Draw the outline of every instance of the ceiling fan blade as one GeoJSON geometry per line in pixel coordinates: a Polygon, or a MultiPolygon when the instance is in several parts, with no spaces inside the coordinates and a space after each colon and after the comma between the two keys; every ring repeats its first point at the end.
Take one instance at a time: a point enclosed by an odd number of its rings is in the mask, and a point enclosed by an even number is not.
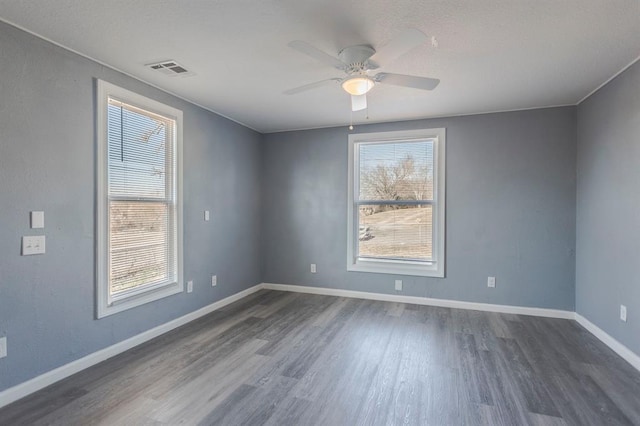
{"type": "Polygon", "coordinates": [[[362,94],[364,95],[352,95],[351,98],[352,107],[352,111],[358,111],[363,110],[367,108],[367,105],[366,94],[362,94]]]}
{"type": "Polygon", "coordinates": [[[433,90],[440,83],[439,79],[398,74],[388,73],[378,73],[374,78],[375,81],[380,83],[413,88],[424,90],[433,90]]]}
{"type": "Polygon", "coordinates": [[[410,29],[405,31],[382,47],[370,58],[370,61],[377,65],[386,65],[391,63],[400,56],[423,43],[427,40],[427,35],[416,29],[410,29]]]}
{"type": "Polygon", "coordinates": [[[303,41],[297,40],[289,43],[288,46],[321,62],[338,69],[344,70],[346,66],[342,61],[303,41]]]}
{"type": "Polygon", "coordinates": [[[333,78],[331,79],[323,80],[308,84],[287,90],[282,94],[291,95],[321,87],[327,85],[331,83],[340,81],[340,78],[333,78]]]}
{"type": "Polygon", "coordinates": [[[380,65],[376,62],[370,59],[367,62],[367,69],[370,70],[375,70],[380,68],[380,65]]]}

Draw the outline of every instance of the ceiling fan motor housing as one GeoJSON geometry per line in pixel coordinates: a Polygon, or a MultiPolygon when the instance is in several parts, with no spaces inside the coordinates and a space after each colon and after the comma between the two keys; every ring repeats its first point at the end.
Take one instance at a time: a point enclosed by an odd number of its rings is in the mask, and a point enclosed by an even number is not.
{"type": "Polygon", "coordinates": [[[339,59],[346,64],[348,64],[345,70],[349,75],[360,74],[364,74],[369,68],[367,61],[376,51],[371,46],[365,45],[357,45],[344,48],[339,54],[339,59]]]}

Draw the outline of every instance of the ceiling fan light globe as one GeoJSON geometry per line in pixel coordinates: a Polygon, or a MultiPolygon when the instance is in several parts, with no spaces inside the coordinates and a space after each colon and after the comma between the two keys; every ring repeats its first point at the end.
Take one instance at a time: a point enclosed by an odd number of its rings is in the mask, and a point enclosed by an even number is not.
{"type": "Polygon", "coordinates": [[[342,88],[348,93],[356,96],[365,94],[373,88],[374,84],[373,80],[367,77],[353,77],[349,78],[342,82],[342,88]]]}

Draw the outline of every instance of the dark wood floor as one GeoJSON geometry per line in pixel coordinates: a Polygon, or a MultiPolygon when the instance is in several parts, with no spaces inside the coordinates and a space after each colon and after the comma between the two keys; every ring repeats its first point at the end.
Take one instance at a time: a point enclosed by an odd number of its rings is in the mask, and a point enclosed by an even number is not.
{"type": "Polygon", "coordinates": [[[452,425],[640,425],[640,374],[574,321],[270,291],[262,291],[80,373],[0,410],[1,425],[34,424],[78,425],[215,424],[244,425],[391,425],[395,424],[452,425]]]}

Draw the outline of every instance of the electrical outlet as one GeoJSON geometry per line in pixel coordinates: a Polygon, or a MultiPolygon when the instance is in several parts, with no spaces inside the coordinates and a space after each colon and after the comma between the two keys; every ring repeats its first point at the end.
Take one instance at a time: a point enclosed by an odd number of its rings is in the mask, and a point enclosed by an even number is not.
{"type": "Polygon", "coordinates": [[[217,286],[217,275],[212,275],[211,280],[211,286],[213,287],[217,286]]]}
{"type": "Polygon", "coordinates": [[[205,221],[209,221],[210,219],[210,212],[209,210],[205,210],[204,213],[204,219],[205,221]]]}
{"type": "Polygon", "coordinates": [[[28,255],[45,254],[45,236],[22,236],[22,255],[24,256],[28,255]]]}
{"type": "Polygon", "coordinates": [[[495,288],[496,286],[496,278],[494,277],[488,277],[487,282],[487,286],[490,288],[495,288]]]}
{"type": "Polygon", "coordinates": [[[624,322],[628,321],[627,320],[627,309],[625,305],[620,305],[620,320],[624,322]]]}
{"type": "Polygon", "coordinates": [[[193,281],[188,281],[187,284],[187,293],[189,293],[193,292],[193,281]]]}
{"type": "Polygon", "coordinates": [[[395,280],[395,290],[398,291],[402,291],[402,280],[395,280]]]}
{"type": "Polygon", "coordinates": [[[316,264],[311,264],[310,267],[310,272],[312,273],[316,273],[317,269],[316,268],[316,264]]]}
{"type": "Polygon", "coordinates": [[[6,337],[2,337],[1,339],[0,337],[0,358],[3,358],[7,356],[7,339],[6,337]]]}

